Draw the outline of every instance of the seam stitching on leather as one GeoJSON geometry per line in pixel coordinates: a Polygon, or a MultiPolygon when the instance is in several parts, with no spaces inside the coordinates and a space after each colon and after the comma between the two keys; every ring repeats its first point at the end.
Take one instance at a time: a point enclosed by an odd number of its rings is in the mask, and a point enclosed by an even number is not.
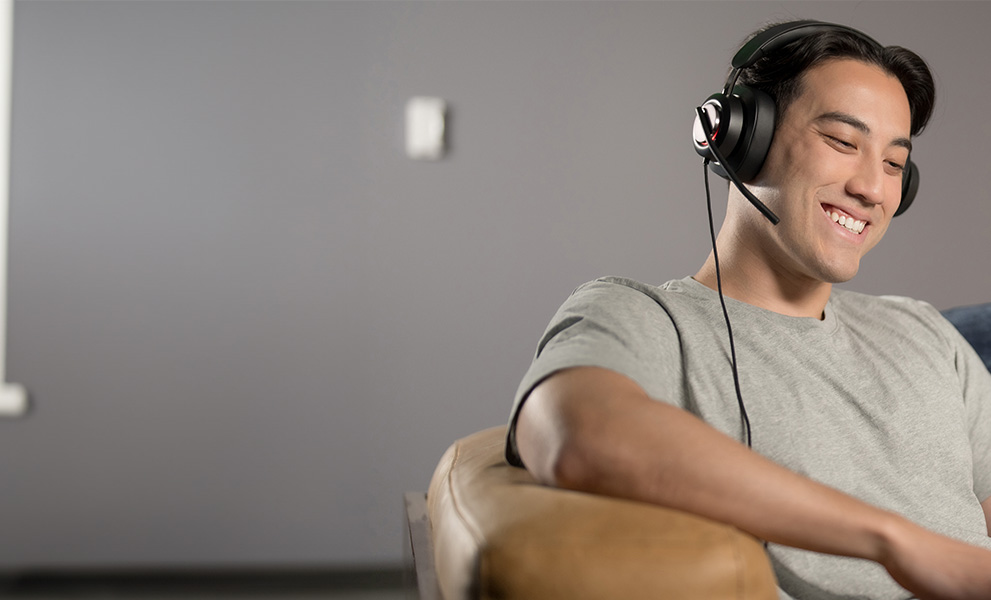
{"type": "Polygon", "coordinates": [[[729,538],[731,542],[736,565],[737,594],[735,595],[741,600],[745,598],[746,587],[744,579],[745,577],[744,573],[745,567],[740,549],[740,541],[730,534],[729,538]]]}
{"type": "Polygon", "coordinates": [[[461,457],[462,451],[462,443],[458,440],[455,450],[455,455],[452,460],[447,479],[448,486],[452,501],[452,506],[468,532],[474,539],[476,546],[481,546],[481,535],[476,529],[475,525],[470,521],[460,507],[453,483],[453,477],[455,469],[461,457]]]}

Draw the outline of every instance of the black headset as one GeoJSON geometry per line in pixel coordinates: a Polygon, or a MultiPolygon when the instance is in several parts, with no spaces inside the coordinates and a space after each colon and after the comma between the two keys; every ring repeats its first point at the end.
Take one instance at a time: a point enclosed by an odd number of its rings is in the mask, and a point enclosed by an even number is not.
{"type": "MultiPolygon", "coordinates": [[[[697,110],[693,132],[695,150],[699,155],[710,159],[709,168],[719,176],[733,180],[747,198],[773,222],[778,220],[742,185],[741,180],[752,180],[760,171],[770,148],[775,128],[775,102],[766,92],[743,85],[736,85],[741,70],[749,67],[767,54],[801,38],[824,31],[835,30],[851,33],[880,48],[880,44],[862,32],[846,26],[816,21],[804,20],[781,24],[770,28],[749,40],[733,57],[731,71],[722,92],[711,95],[697,110]],[[709,140],[714,140],[715,149],[710,147],[709,140]],[[706,116],[706,123],[702,123],[702,114],[706,116]]],[[[919,184],[919,172],[915,164],[908,159],[902,173],[902,199],[895,216],[904,213],[914,200],[919,184]]]]}

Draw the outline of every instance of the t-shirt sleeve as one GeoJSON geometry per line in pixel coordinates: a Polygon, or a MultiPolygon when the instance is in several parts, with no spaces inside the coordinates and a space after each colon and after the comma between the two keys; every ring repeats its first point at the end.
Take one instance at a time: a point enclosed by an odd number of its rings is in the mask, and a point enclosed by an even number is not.
{"type": "Polygon", "coordinates": [[[681,368],[679,335],[666,309],[648,291],[627,280],[597,280],[579,287],[558,310],[539,342],[534,359],[518,389],[510,417],[506,447],[506,459],[514,466],[523,466],[516,447],[515,430],[518,414],[530,393],[539,383],[557,371],[578,366],[594,366],[612,370],[628,377],[640,385],[652,397],[669,400],[675,395],[666,393],[678,379],[681,368]]]}
{"type": "Polygon", "coordinates": [[[961,380],[968,423],[974,466],[974,491],[982,502],[991,496],[991,374],[980,357],[970,344],[954,329],[956,348],[956,367],[961,380]]]}
{"type": "Polygon", "coordinates": [[[934,308],[925,303],[921,303],[931,318],[939,323],[954,351],[954,360],[962,392],[973,461],[974,491],[981,502],[991,496],[991,374],[981,358],[961,333],[934,308]]]}

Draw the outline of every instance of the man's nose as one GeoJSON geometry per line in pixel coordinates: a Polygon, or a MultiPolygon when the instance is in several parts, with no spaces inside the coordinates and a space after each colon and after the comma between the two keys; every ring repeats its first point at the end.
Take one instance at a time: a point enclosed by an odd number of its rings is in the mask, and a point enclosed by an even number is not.
{"type": "Polygon", "coordinates": [[[847,189],[848,193],[859,198],[863,202],[871,204],[881,204],[885,199],[885,181],[888,175],[885,171],[884,161],[878,158],[864,155],[859,162],[858,166],[847,182],[847,189]]]}

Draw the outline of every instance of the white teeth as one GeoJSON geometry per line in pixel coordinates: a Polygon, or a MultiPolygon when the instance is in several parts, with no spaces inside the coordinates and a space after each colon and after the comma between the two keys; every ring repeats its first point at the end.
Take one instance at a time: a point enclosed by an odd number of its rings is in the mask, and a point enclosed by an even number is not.
{"type": "Polygon", "coordinates": [[[829,213],[830,218],[835,222],[843,226],[850,231],[860,234],[866,226],[866,222],[857,220],[851,217],[845,215],[841,215],[834,211],[829,213]]]}

